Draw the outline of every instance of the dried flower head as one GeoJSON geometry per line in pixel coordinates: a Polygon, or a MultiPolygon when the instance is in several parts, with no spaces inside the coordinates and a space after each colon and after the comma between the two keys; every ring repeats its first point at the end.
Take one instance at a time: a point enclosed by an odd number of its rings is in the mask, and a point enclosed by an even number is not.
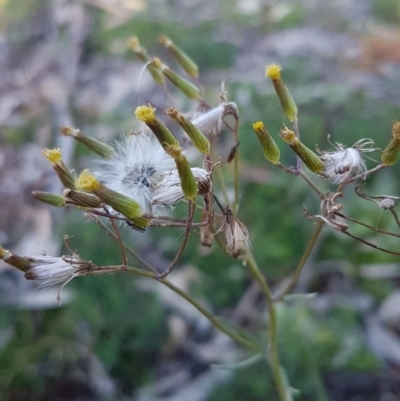
{"type": "Polygon", "coordinates": [[[393,209],[399,202],[400,198],[399,196],[383,195],[370,196],[366,194],[362,191],[362,185],[357,185],[355,188],[355,193],[360,197],[366,200],[373,201],[376,205],[384,210],[393,210],[393,209]]]}
{"type": "Polygon", "coordinates": [[[367,169],[362,154],[365,153],[375,151],[376,149],[369,146],[374,144],[371,139],[361,139],[355,143],[351,148],[345,148],[342,144],[336,143],[336,150],[332,152],[320,152],[320,157],[324,164],[324,175],[334,184],[340,184],[346,181],[353,176],[359,176],[364,180],[366,177],[366,171],[367,169]]]}
{"type": "Polygon", "coordinates": [[[247,228],[235,216],[230,208],[226,207],[224,211],[225,220],[222,229],[224,233],[226,244],[226,249],[229,254],[236,258],[240,255],[241,251],[251,248],[251,244],[249,238],[249,232],[247,228]]]}

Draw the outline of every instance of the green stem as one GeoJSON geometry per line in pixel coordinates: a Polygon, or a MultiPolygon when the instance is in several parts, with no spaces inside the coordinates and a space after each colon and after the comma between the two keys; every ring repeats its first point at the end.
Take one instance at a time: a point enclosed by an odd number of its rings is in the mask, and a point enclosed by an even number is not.
{"type": "Polygon", "coordinates": [[[324,222],[319,222],[316,227],[312,235],[309,240],[306,248],[300,260],[296,270],[287,286],[274,300],[276,302],[281,301],[284,297],[284,296],[288,294],[292,291],[295,286],[300,275],[315,245],[321,231],[324,225],[324,222]]]}
{"type": "Polygon", "coordinates": [[[268,340],[269,338],[268,354],[268,358],[272,373],[279,396],[279,401],[289,401],[290,388],[286,386],[281,367],[278,350],[277,333],[277,315],[275,306],[271,291],[255,260],[253,255],[248,251],[246,260],[249,268],[254,277],[260,284],[266,300],[269,317],[268,340]]]}
{"type": "MultiPolygon", "coordinates": [[[[239,159],[238,154],[239,148],[237,147],[233,162],[234,162],[234,196],[233,209],[232,209],[235,214],[237,213],[239,205],[239,192],[240,188],[239,181],[239,159]]],[[[235,124],[234,133],[235,142],[235,146],[238,146],[239,142],[238,133],[239,121],[237,120],[235,124]]]]}
{"type": "Polygon", "coordinates": [[[235,341],[251,351],[260,352],[264,351],[260,347],[236,333],[226,328],[220,321],[186,293],[166,279],[159,279],[157,275],[151,272],[128,266],[125,269],[121,269],[132,273],[151,278],[156,280],[160,282],[182,297],[192,305],[202,314],[218,329],[230,337],[235,341]]]}
{"type": "Polygon", "coordinates": [[[319,196],[321,199],[323,195],[322,193],[318,188],[305,174],[301,169],[300,171],[300,175],[311,187],[319,196]]]}

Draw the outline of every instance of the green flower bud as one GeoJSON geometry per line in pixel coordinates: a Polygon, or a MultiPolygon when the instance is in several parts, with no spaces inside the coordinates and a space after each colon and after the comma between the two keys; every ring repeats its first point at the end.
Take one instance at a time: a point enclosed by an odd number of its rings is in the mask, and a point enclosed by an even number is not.
{"type": "Polygon", "coordinates": [[[128,45],[138,57],[142,62],[147,63],[147,68],[152,76],[153,80],[158,84],[164,84],[165,78],[162,72],[154,65],[150,63],[151,59],[146,50],[146,49],[141,46],[138,37],[133,37],[128,41],[128,45]]]}
{"type": "Polygon", "coordinates": [[[95,195],[85,192],[78,191],[74,190],[73,190],[68,189],[64,190],[63,195],[70,200],[75,204],[82,207],[91,208],[97,208],[101,207],[102,201],[95,195]]]}
{"type": "Polygon", "coordinates": [[[138,106],[135,111],[135,115],[137,119],[144,122],[151,130],[155,135],[162,147],[171,146],[181,146],[177,140],[165,125],[158,120],[155,113],[155,109],[150,106],[138,106]]]}
{"type": "Polygon", "coordinates": [[[165,148],[166,152],[172,157],[174,158],[177,168],[180,180],[183,193],[187,199],[192,200],[196,198],[198,191],[198,187],[194,176],[191,169],[188,161],[184,155],[182,154],[182,150],[180,146],[174,145],[176,146],[169,146],[165,148]]]}
{"type": "Polygon", "coordinates": [[[152,60],[152,64],[161,70],[165,77],[174,85],[186,95],[189,99],[196,100],[201,100],[201,96],[200,91],[195,85],[186,80],[162,63],[157,57],[152,60]]]}
{"type": "Polygon", "coordinates": [[[253,124],[253,129],[257,136],[262,147],[265,158],[273,164],[278,164],[280,157],[280,151],[276,143],[271,136],[267,130],[262,122],[257,122],[253,124]]]}
{"type": "Polygon", "coordinates": [[[138,228],[144,228],[150,224],[150,220],[144,217],[143,216],[143,212],[139,204],[132,199],[108,188],[102,184],[86,169],[80,175],[77,180],[76,185],[78,190],[91,192],[98,196],[103,202],[110,206],[118,212],[122,214],[134,223],[138,228]]]}
{"type": "Polygon", "coordinates": [[[400,122],[396,121],[392,127],[392,138],[391,140],[383,152],[381,158],[381,162],[386,166],[390,166],[395,164],[400,150],[400,122]]]}
{"type": "Polygon", "coordinates": [[[63,126],[60,130],[61,135],[71,137],[87,146],[90,149],[99,155],[105,158],[110,158],[114,156],[115,152],[113,148],[109,145],[103,142],[91,137],[85,135],[78,129],[74,129],[67,126],[63,126]]]}
{"type": "Polygon", "coordinates": [[[288,143],[293,150],[300,158],[308,168],[311,172],[318,174],[323,174],[324,168],[323,163],[319,157],[311,150],[299,141],[294,132],[286,128],[283,130],[281,130],[280,135],[286,143],[288,143]]]}
{"type": "Polygon", "coordinates": [[[71,172],[65,164],[62,159],[62,153],[60,148],[55,148],[53,149],[45,149],[42,151],[42,155],[51,162],[55,171],[57,175],[64,187],[72,189],[76,188],[75,187],[75,179],[71,172]]]}
{"type": "Polygon", "coordinates": [[[164,36],[159,37],[159,43],[165,46],[176,59],[181,66],[186,72],[189,76],[194,77],[199,77],[199,71],[198,67],[192,59],[178,47],[175,45],[171,39],[164,35],[164,36]]]}
{"type": "Polygon", "coordinates": [[[4,260],[8,264],[13,266],[24,272],[26,272],[29,268],[31,264],[28,258],[17,255],[7,250],[0,246],[0,259],[4,260]]]}
{"type": "Polygon", "coordinates": [[[277,94],[281,104],[283,110],[286,116],[292,123],[296,121],[297,117],[297,108],[295,103],[289,91],[285,85],[281,77],[280,70],[281,72],[281,67],[275,64],[272,64],[266,68],[266,76],[271,79],[275,89],[276,94],[277,94]]]}
{"type": "Polygon", "coordinates": [[[58,194],[40,191],[34,191],[32,194],[35,198],[43,202],[51,205],[57,207],[62,207],[64,206],[66,202],[66,198],[63,196],[58,194]]]}
{"type": "Polygon", "coordinates": [[[174,108],[171,107],[165,110],[165,115],[172,119],[180,125],[189,137],[193,143],[193,144],[201,153],[205,154],[209,154],[210,150],[210,144],[208,140],[200,130],[195,126],[194,126],[192,122],[188,120],[180,113],[174,108]]]}

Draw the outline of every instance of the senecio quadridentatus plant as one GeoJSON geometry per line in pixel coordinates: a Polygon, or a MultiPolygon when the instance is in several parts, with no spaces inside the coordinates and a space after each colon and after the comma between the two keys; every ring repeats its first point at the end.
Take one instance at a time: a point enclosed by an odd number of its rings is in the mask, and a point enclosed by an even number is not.
{"type": "MultiPolygon", "coordinates": [[[[370,175],[395,164],[400,148],[400,122],[393,123],[391,140],[384,150],[376,149],[371,139],[361,139],[348,148],[341,144],[332,145],[334,150],[314,152],[300,141],[297,107],[281,76],[281,67],[273,63],[266,68],[266,76],[271,80],[284,112],[291,124],[291,128],[283,127],[279,135],[292,149],[296,155],[296,167],[287,167],[281,164],[279,147],[262,122],[254,122],[253,127],[266,159],[287,173],[302,177],[320,199],[320,214],[311,215],[304,207],[304,212],[316,225],[296,270],[284,291],[274,297],[252,254],[248,230],[237,216],[240,197],[238,153],[239,137],[239,112],[236,104],[228,101],[226,92],[222,91],[219,105],[212,107],[202,98],[197,64],[166,36],[161,36],[160,41],[170,52],[196,85],[176,73],[157,58],[151,58],[135,36],[128,45],[144,63],[156,83],[166,89],[167,80],[196,104],[195,111],[185,115],[171,106],[162,111],[173,122],[172,132],[180,126],[187,138],[180,143],[159,117],[162,112],[150,104],[137,106],[135,113],[138,124],[135,131],[119,139],[112,145],[86,135],[79,130],[66,126],[61,128],[61,134],[84,144],[100,157],[77,176],[63,161],[61,148],[45,149],[42,154],[50,161],[64,188],[62,195],[37,191],[32,194],[38,199],[57,207],[73,207],[83,212],[104,229],[117,242],[123,263],[111,266],[98,266],[81,258],[70,246],[66,236],[69,255],[57,257],[47,255],[21,256],[0,247],[0,257],[6,262],[24,272],[27,279],[35,281],[39,287],[59,285],[60,290],[72,279],[79,276],[129,272],[155,279],[180,295],[193,305],[220,330],[251,351],[267,357],[280,401],[291,400],[294,392],[281,366],[277,343],[277,320],[276,303],[282,300],[294,287],[323,227],[336,230],[378,250],[396,255],[400,253],[383,248],[353,234],[346,221],[361,225],[382,234],[399,237],[400,235],[373,227],[345,215],[338,200],[343,197],[346,185],[366,179],[370,175]],[[199,231],[201,244],[210,247],[215,243],[223,248],[234,258],[240,258],[260,284],[265,297],[269,319],[267,348],[250,340],[239,331],[223,323],[191,297],[165,278],[180,261],[191,231],[199,231]],[[126,226],[141,232],[154,227],[181,227],[184,231],[178,253],[164,271],[159,272],[123,241],[121,232],[126,226]],[[233,145],[225,161],[218,155],[217,136],[223,128],[233,134],[233,145]],[[335,189],[324,193],[301,168],[303,164],[312,173],[329,181],[335,189]],[[185,154],[184,148],[193,147],[203,156],[202,166],[191,166],[185,154]],[[377,150],[381,151],[380,163],[368,171],[363,155],[377,150]],[[172,217],[173,207],[179,202],[186,202],[188,210],[186,220],[172,217]],[[233,200],[229,197],[223,171],[228,163],[233,173],[233,200]],[[129,253],[141,267],[133,267],[128,264],[129,253]]],[[[400,198],[393,196],[366,196],[359,185],[354,190],[359,197],[375,202],[381,209],[390,211],[399,227],[400,222],[394,208],[400,198]]]]}

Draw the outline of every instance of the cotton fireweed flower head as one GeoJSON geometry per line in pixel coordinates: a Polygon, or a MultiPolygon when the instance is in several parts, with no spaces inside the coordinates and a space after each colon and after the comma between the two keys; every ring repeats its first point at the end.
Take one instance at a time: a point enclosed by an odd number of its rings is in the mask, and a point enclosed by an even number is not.
{"type": "Polygon", "coordinates": [[[25,273],[25,278],[29,280],[33,280],[40,288],[65,284],[73,278],[77,276],[82,276],[87,274],[95,267],[91,262],[87,262],[75,255],[70,256],[54,257],[44,254],[46,255],[32,256],[27,258],[29,262],[29,267],[25,273]]]}
{"type": "Polygon", "coordinates": [[[366,179],[366,172],[367,168],[363,158],[363,153],[371,152],[376,150],[376,148],[369,147],[375,143],[370,139],[361,139],[355,143],[352,147],[346,148],[341,144],[337,143],[336,150],[332,152],[320,152],[320,157],[324,165],[324,173],[331,183],[336,184],[341,184],[353,176],[357,176],[360,175],[362,179],[366,179]]]}
{"type": "Polygon", "coordinates": [[[232,115],[237,117],[238,111],[236,104],[232,102],[222,102],[220,105],[191,120],[192,124],[198,128],[203,134],[208,135],[212,134],[217,135],[221,131],[223,122],[225,117],[232,115]]]}
{"type": "MultiPolygon", "coordinates": [[[[155,189],[154,193],[153,204],[156,205],[171,206],[182,200],[185,196],[183,192],[179,175],[178,170],[172,170],[155,189]]],[[[211,192],[212,182],[210,173],[201,168],[191,168],[194,177],[197,185],[199,195],[205,195],[211,192]]]]}
{"type": "Polygon", "coordinates": [[[240,255],[241,251],[251,248],[251,244],[249,238],[249,232],[247,228],[238,220],[229,207],[226,207],[224,211],[225,219],[222,229],[225,237],[226,245],[226,251],[235,258],[236,258],[240,255]]]}
{"type": "Polygon", "coordinates": [[[153,212],[153,205],[154,190],[163,179],[170,174],[170,171],[176,169],[174,159],[166,153],[153,134],[148,135],[144,132],[139,132],[122,137],[114,144],[115,154],[112,158],[97,160],[92,170],[97,179],[107,187],[138,202],[144,212],[149,213],[153,212]]]}

